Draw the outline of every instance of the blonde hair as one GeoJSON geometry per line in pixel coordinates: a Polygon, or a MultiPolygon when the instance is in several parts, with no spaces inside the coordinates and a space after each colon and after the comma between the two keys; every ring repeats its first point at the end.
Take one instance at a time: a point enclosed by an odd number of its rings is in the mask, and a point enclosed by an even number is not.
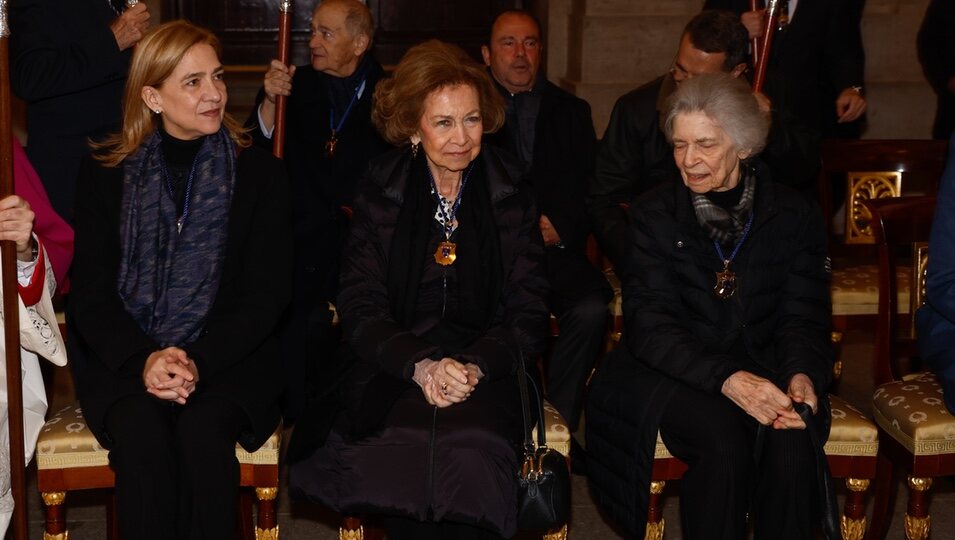
{"type": "MultiPolygon", "coordinates": [[[[165,82],[192,47],[199,44],[210,45],[220,57],[222,48],[217,37],[211,32],[183,20],[177,20],[160,25],[148,33],[135,47],[125,87],[123,105],[123,122],[121,131],[110,136],[102,143],[90,143],[96,152],[96,158],[110,168],[117,166],[128,156],[136,151],[146,138],[161,126],[160,115],[154,115],[141,97],[143,86],[159,87],[165,82]]],[[[222,122],[238,147],[248,147],[251,143],[251,139],[240,123],[226,113],[222,122]]]]}
{"type": "Polygon", "coordinates": [[[476,63],[458,46],[435,40],[431,40],[410,48],[395,69],[392,77],[378,83],[374,95],[373,123],[385,139],[395,145],[405,143],[418,129],[424,110],[425,99],[433,92],[442,88],[459,85],[470,86],[477,91],[484,132],[491,133],[496,131],[504,124],[505,112],[504,101],[495,87],[485,67],[476,63]]]}

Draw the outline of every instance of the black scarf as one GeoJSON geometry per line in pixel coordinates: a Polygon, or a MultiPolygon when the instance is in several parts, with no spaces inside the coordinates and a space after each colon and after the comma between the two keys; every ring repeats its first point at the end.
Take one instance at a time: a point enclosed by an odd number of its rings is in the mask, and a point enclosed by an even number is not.
{"type": "Polygon", "coordinates": [[[120,223],[121,255],[117,281],[117,288],[126,309],[143,330],[161,346],[181,346],[194,340],[201,331],[218,289],[221,268],[225,253],[229,212],[235,181],[236,148],[224,127],[217,134],[206,136],[195,158],[193,185],[188,201],[189,211],[178,235],[176,222],[180,215],[168,191],[160,133],[154,132],[124,163],[124,181],[120,223]]]}
{"type": "Polygon", "coordinates": [[[711,239],[717,241],[722,245],[730,245],[736,242],[742,235],[753,208],[756,182],[755,170],[747,164],[741,162],[740,167],[741,181],[744,185],[742,196],[738,204],[728,209],[724,209],[709,199],[705,194],[691,193],[692,204],[698,221],[711,239]]]}
{"type": "MultiPolygon", "coordinates": [[[[457,246],[457,258],[449,270],[456,272],[460,294],[457,313],[449,313],[422,337],[443,349],[444,354],[451,354],[469,345],[488,330],[501,299],[503,275],[499,236],[494,217],[483,160],[478,158],[462,194],[457,219],[459,224],[451,239],[457,246]]],[[[426,264],[436,264],[430,256],[429,244],[436,227],[434,218],[437,202],[431,191],[424,151],[409,164],[403,204],[398,216],[389,259],[387,283],[392,315],[398,323],[407,328],[413,327],[418,290],[426,264]]]]}

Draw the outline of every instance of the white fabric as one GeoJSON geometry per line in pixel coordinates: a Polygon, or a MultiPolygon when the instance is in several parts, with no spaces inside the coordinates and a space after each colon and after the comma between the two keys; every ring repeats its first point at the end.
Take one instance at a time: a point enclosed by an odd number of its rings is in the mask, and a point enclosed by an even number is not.
{"type": "MultiPolygon", "coordinates": [[[[26,464],[32,459],[40,430],[44,424],[47,406],[45,389],[40,371],[38,353],[60,367],[66,364],[65,346],[57,324],[50,296],[56,287],[56,282],[47,256],[45,285],[40,301],[34,306],[25,307],[21,298],[19,312],[21,351],[21,367],[23,403],[24,444],[26,464]]],[[[10,476],[11,471],[8,423],[9,418],[4,344],[0,339],[0,538],[4,538],[14,507],[10,476]]]]}

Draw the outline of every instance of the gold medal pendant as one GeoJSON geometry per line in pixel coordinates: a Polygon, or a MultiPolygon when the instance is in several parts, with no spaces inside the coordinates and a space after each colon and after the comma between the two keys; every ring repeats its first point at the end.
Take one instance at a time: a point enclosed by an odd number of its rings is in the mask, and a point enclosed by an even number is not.
{"type": "Polygon", "coordinates": [[[334,157],[338,140],[336,136],[333,132],[329,139],[325,143],[325,151],[326,157],[330,159],[334,157]]]}
{"type": "Polygon", "coordinates": [[[718,297],[725,300],[733,296],[736,290],[736,278],[735,273],[729,270],[729,261],[724,261],[724,269],[720,272],[716,272],[716,283],[714,287],[714,291],[718,297]]]}
{"type": "Polygon", "coordinates": [[[449,241],[442,241],[438,246],[434,255],[434,258],[437,263],[443,266],[448,266],[454,263],[456,259],[456,244],[449,241]]]}

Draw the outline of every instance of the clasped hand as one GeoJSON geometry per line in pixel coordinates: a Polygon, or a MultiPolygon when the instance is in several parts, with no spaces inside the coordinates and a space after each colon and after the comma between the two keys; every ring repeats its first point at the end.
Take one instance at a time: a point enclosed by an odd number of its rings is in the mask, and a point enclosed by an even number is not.
{"type": "Polygon", "coordinates": [[[198,372],[194,362],[187,355],[185,351],[177,347],[168,347],[159,351],[154,352],[146,359],[143,375],[143,381],[147,392],[161,399],[171,401],[184,405],[187,399],[194,391],[199,380],[198,372]]]}
{"type": "Polygon", "coordinates": [[[742,370],[736,372],[725,380],[722,389],[722,393],[763,425],[770,425],[775,429],[805,429],[806,425],[794,408],[793,403],[805,403],[810,406],[815,415],[819,403],[811,381],[805,374],[800,373],[793,376],[789,383],[787,393],[783,393],[777,386],[767,379],[742,370]]]}
{"type": "Polygon", "coordinates": [[[416,363],[413,379],[420,387],[428,403],[443,408],[462,402],[468,398],[484,375],[480,368],[473,363],[463,364],[452,358],[446,357],[438,361],[427,359],[422,360],[416,363]]]}
{"type": "Polygon", "coordinates": [[[12,195],[0,200],[0,240],[12,240],[16,245],[17,258],[22,261],[32,261],[32,250],[33,244],[32,229],[35,216],[28,202],[19,196],[12,195]]]}

